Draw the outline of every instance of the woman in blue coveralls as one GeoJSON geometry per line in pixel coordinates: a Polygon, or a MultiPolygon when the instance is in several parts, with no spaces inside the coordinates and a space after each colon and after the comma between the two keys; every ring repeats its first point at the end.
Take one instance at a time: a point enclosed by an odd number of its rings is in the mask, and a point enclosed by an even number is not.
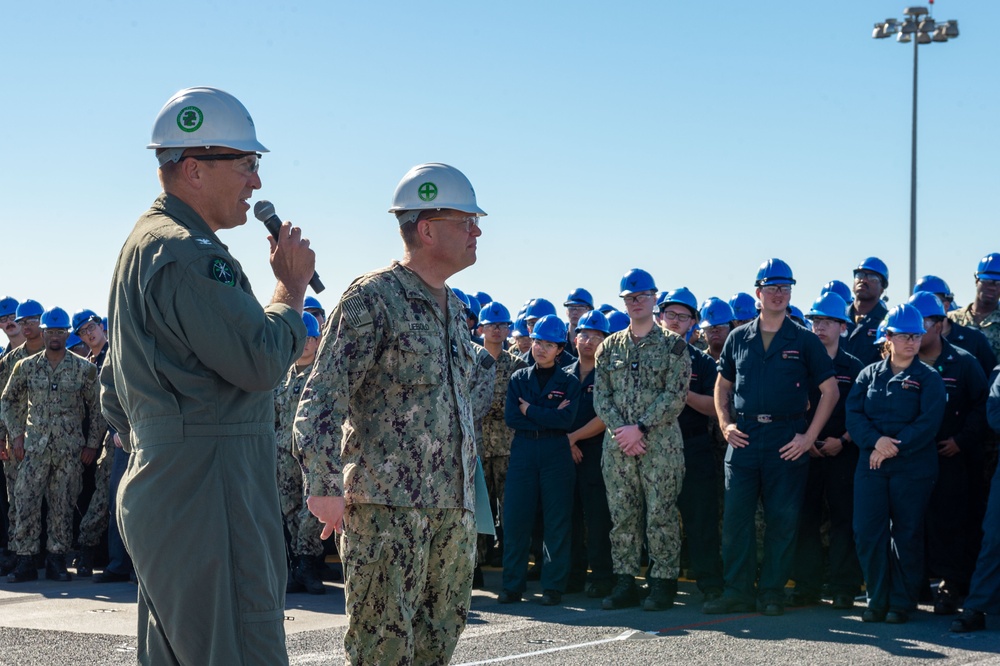
{"type": "Polygon", "coordinates": [[[565,324],[553,314],[538,318],[531,332],[533,365],[514,372],[509,383],[505,406],[505,422],[514,432],[507,475],[504,515],[503,588],[498,597],[498,603],[512,603],[520,600],[526,587],[527,567],[533,525],[539,499],[542,505],[545,563],[542,569],[542,605],[558,605],[565,589],[570,567],[572,513],[575,467],[567,434],[572,427],[580,399],[581,384],[575,376],[556,366],[555,361],[565,347],[567,332],[565,324]]]}
{"type": "Polygon", "coordinates": [[[848,398],[846,420],[851,439],[857,443],[860,453],[855,479],[855,502],[854,525],[857,552],[866,582],[868,605],[861,618],[866,622],[906,623],[909,611],[915,610],[924,571],[924,527],[926,508],[938,473],[935,437],[943,416],[946,398],[944,383],[939,374],[918,359],[921,339],[925,331],[921,312],[907,303],[891,309],[886,318],[887,357],[862,369],[848,398]]]}

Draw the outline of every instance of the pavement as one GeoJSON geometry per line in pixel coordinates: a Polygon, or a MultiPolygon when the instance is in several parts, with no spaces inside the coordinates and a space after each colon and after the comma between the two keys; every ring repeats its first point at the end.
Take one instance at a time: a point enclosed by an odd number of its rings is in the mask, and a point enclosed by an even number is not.
{"type": "MultiPolygon", "coordinates": [[[[956,635],[948,631],[952,617],[934,616],[926,606],[905,625],[869,624],[861,623],[862,602],[849,611],[834,611],[829,604],[789,609],[783,617],[766,617],[755,613],[713,616],[700,613],[701,597],[693,583],[682,582],[674,609],[649,613],[638,609],[601,611],[600,601],[581,594],[566,595],[562,606],[544,607],[537,602],[541,592],[537,582],[530,585],[524,602],[502,606],[496,602],[501,571],[486,569],[486,590],[474,591],[469,621],[453,657],[452,664],[594,665],[599,664],[742,664],[935,664],[1000,664],[1000,619],[988,617],[988,631],[956,635]]],[[[45,581],[17,584],[0,583],[0,665],[25,665],[135,664],[136,645],[136,585],[129,583],[94,584],[86,578],[64,583],[45,581]]],[[[327,595],[289,594],[286,615],[286,641],[291,664],[343,664],[342,640],[346,626],[342,585],[327,583],[327,595]]]]}

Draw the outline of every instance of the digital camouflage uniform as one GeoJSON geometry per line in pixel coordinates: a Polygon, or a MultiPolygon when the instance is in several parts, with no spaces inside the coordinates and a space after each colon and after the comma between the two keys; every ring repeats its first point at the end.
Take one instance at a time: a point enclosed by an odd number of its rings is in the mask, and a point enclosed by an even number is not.
{"type": "Polygon", "coordinates": [[[20,464],[15,488],[16,527],[12,549],[19,555],[38,554],[40,543],[42,499],[48,504],[48,530],[47,551],[53,554],[65,554],[72,546],[73,506],[80,491],[82,470],[81,451],[85,447],[97,449],[105,434],[107,426],[99,411],[99,389],[96,366],[66,350],[64,358],[53,369],[44,351],[23,359],[15,365],[0,402],[2,417],[11,440],[23,434],[25,456],[20,464]],[[84,420],[90,416],[89,432],[83,433],[84,420]]]}
{"type": "MultiPolygon", "coordinates": [[[[0,419],[0,446],[6,446],[8,454],[7,460],[3,461],[3,465],[8,503],[8,550],[13,552],[14,546],[14,536],[16,528],[16,504],[14,495],[19,464],[13,453],[12,446],[8,436],[7,429],[2,419],[0,419]]],[[[6,386],[14,366],[19,361],[29,355],[23,344],[5,353],[0,360],[0,393],[6,386]]]]}
{"type": "Polygon", "coordinates": [[[284,609],[287,570],[276,479],[273,389],[302,352],[307,333],[300,312],[277,302],[261,308],[242,269],[206,222],[179,197],[163,193],[137,222],[120,253],[112,281],[109,308],[110,351],[101,372],[102,410],[131,453],[118,493],[117,522],[138,576],[138,662],[146,664],[286,664],[284,609]]]}
{"type": "MultiPolygon", "coordinates": [[[[113,437],[113,431],[109,429],[104,438],[94,474],[95,488],[89,502],[87,510],[80,523],[78,540],[81,547],[93,547],[99,545],[108,528],[110,515],[108,510],[111,469],[113,465],[115,447],[113,437]]],[[[99,373],[109,346],[105,343],[103,349],[97,354],[90,353],[88,360],[95,365],[99,373]]]]}
{"type": "MultiPolygon", "coordinates": [[[[502,350],[496,361],[496,376],[488,412],[483,419],[483,443],[481,460],[488,492],[495,522],[501,517],[513,430],[504,423],[504,408],[507,389],[513,372],[528,365],[512,352],[502,350]]],[[[478,554],[478,561],[482,563],[488,549],[493,542],[493,537],[483,535],[479,537],[478,554]]]]}
{"type": "Polygon", "coordinates": [[[320,538],[322,527],[306,506],[303,491],[302,471],[294,445],[292,428],[300,395],[312,368],[312,364],[300,369],[293,364],[284,379],[274,391],[275,422],[277,449],[277,481],[284,524],[289,535],[291,552],[296,556],[319,556],[323,554],[323,544],[320,538]]]}
{"type": "Polygon", "coordinates": [[[469,615],[475,551],[474,476],[476,461],[473,407],[470,396],[475,360],[461,301],[448,289],[446,314],[418,276],[396,261],[391,266],[360,277],[348,288],[329,321],[294,421],[296,442],[303,455],[307,495],[344,497],[346,507],[340,553],[345,565],[346,610],[349,618],[345,647],[348,664],[447,663],[469,615]]]}
{"type": "Polygon", "coordinates": [[[644,523],[651,565],[646,577],[673,580],[678,578],[681,538],[677,500],[684,477],[683,441],[677,418],[685,404],[691,372],[691,362],[684,339],[656,325],[649,334],[635,342],[631,338],[631,327],[610,336],[603,342],[596,355],[594,406],[597,414],[606,425],[602,466],[613,524],[611,539],[615,573],[630,576],[639,575],[644,523]],[[646,454],[626,457],[612,436],[615,429],[640,422],[646,426],[646,454]]]}

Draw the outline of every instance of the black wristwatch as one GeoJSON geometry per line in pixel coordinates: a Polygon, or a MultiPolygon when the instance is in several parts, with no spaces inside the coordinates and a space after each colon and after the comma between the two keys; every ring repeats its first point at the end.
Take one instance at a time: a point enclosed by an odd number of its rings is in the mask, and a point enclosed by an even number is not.
{"type": "Polygon", "coordinates": [[[648,434],[648,427],[640,421],[637,421],[636,425],[642,434],[644,435],[648,434]]]}
{"type": "Polygon", "coordinates": [[[840,436],[839,439],[842,445],[842,446],[846,446],[848,444],[849,440],[844,436],[840,436]]]}

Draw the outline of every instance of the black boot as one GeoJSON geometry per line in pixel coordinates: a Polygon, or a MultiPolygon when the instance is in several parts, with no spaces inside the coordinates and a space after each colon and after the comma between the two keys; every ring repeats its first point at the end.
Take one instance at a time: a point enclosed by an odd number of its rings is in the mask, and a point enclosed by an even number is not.
{"type": "Polygon", "coordinates": [[[315,595],[325,594],[326,590],[324,585],[318,574],[318,557],[308,556],[297,556],[295,566],[292,573],[294,580],[301,585],[307,593],[315,595]]]}
{"type": "Polygon", "coordinates": [[[619,574],[614,588],[609,596],[602,600],[602,608],[608,610],[639,606],[639,593],[633,576],[623,574],[619,574]]]}
{"type": "Polygon", "coordinates": [[[63,582],[72,581],[72,576],[67,572],[65,554],[60,554],[48,553],[46,560],[45,568],[46,572],[45,575],[46,579],[63,582]]]}
{"type": "Polygon", "coordinates": [[[85,546],[81,548],[76,560],[76,573],[78,577],[89,577],[93,575],[93,564],[95,552],[95,548],[91,546],[85,546]]]}
{"type": "Polygon", "coordinates": [[[643,603],[643,610],[652,611],[666,610],[672,607],[677,591],[677,579],[661,579],[650,577],[649,584],[650,593],[643,603]]]}
{"type": "Polygon", "coordinates": [[[19,583],[29,581],[34,581],[38,579],[38,572],[35,566],[33,555],[18,555],[15,569],[7,576],[8,583],[19,583]]]}
{"type": "Polygon", "coordinates": [[[11,573],[16,568],[18,559],[16,554],[5,548],[0,556],[0,576],[5,576],[11,573]]]}

